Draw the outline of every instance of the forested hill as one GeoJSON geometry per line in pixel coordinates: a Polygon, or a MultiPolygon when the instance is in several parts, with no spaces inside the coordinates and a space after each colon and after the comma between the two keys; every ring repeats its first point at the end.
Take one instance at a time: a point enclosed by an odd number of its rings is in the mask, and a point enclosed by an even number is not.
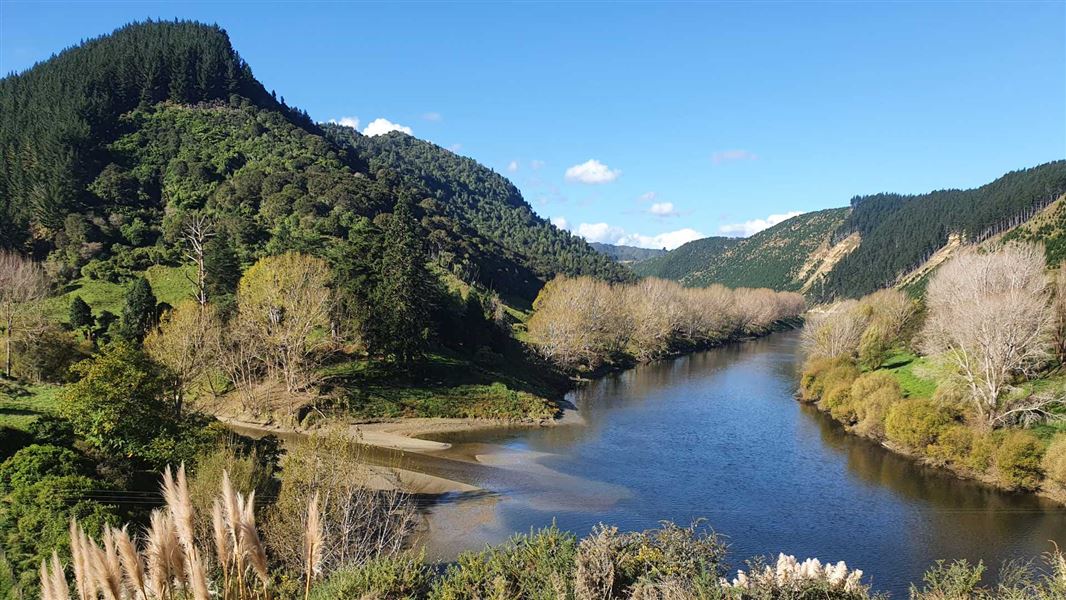
{"type": "Polygon", "coordinates": [[[398,132],[371,137],[360,134],[353,128],[332,124],[323,126],[328,138],[340,145],[351,149],[370,166],[371,172],[386,170],[394,172],[410,187],[426,190],[436,209],[451,218],[468,224],[484,237],[499,241],[507,250],[520,256],[542,278],[556,273],[592,275],[609,280],[623,280],[632,277],[625,270],[591,248],[583,239],[557,227],[534,213],[519,191],[509,180],[474,160],[454,153],[435,144],[398,132]]]}
{"type": "Polygon", "coordinates": [[[324,129],[268,91],[254,77],[221,28],[190,22],[149,22],[130,25],[67,50],[22,73],[0,79],[0,246],[31,253],[63,280],[83,275],[119,280],[152,264],[181,262],[183,227],[192,216],[207,216],[245,265],[264,255],[295,249],[323,256],[344,249],[359,252],[369,272],[382,251],[387,219],[400,199],[411,202],[429,258],[460,279],[530,300],[545,279],[559,272],[622,280],[633,276],[577,238],[536,216],[509,181],[488,169],[429,143],[398,133],[376,139],[324,129]]]}
{"type": "Polygon", "coordinates": [[[638,262],[665,255],[668,251],[664,249],[645,248],[623,245],[592,242],[590,244],[594,249],[618,262],[627,263],[631,263],[638,262]]]}
{"type": "MultiPolygon", "coordinates": [[[[803,291],[816,300],[862,296],[878,289],[900,284],[908,274],[918,269],[953,238],[964,244],[982,243],[1029,221],[1066,192],[1066,161],[1057,161],[1027,169],[1011,172],[986,185],[971,190],[943,190],[917,195],[883,194],[855,197],[849,207],[802,214],[729,246],[719,238],[696,240],[661,257],[633,265],[638,274],[676,279],[688,285],[768,286],[775,289],[803,291]]],[[[1047,224],[1027,231],[1024,238],[1055,243],[1064,233],[1047,224]]],[[[1048,253],[1059,258],[1063,253],[1048,253]]]]}

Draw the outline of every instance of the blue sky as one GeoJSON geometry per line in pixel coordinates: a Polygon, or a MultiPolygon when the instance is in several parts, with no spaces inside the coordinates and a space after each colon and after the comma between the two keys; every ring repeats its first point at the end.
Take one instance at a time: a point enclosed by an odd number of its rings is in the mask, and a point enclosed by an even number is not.
{"type": "Polygon", "coordinates": [[[598,3],[178,3],[25,3],[0,1],[0,72],[19,71],[82,39],[110,31],[132,19],[185,17],[221,24],[260,80],[317,120],[357,119],[361,130],[401,125],[419,136],[476,159],[513,179],[539,214],[597,241],[671,247],[704,235],[744,235],[787,214],[845,205],[853,195],[889,191],[905,193],[981,185],[1008,171],[1066,157],[1066,2],[598,3]]]}

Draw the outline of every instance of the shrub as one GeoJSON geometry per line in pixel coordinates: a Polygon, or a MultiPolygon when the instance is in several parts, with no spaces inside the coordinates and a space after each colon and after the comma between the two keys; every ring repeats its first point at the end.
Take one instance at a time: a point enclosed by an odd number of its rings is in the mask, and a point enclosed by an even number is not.
{"type": "Polygon", "coordinates": [[[18,451],[0,465],[0,491],[9,492],[13,490],[31,485],[49,476],[63,476],[78,475],[83,471],[80,457],[70,449],[47,445],[33,444],[18,451]]]}
{"type": "Polygon", "coordinates": [[[1059,433],[1052,440],[1044,455],[1042,462],[1042,467],[1048,479],[1053,482],[1059,485],[1066,486],[1066,433],[1059,433]]]}
{"type": "Polygon", "coordinates": [[[826,372],[823,381],[823,389],[827,391],[838,385],[846,385],[850,387],[853,382],[859,377],[860,373],[859,369],[852,363],[848,362],[839,363],[826,372]]]}
{"type": "Polygon", "coordinates": [[[838,360],[823,358],[809,359],[805,364],[800,383],[800,397],[803,401],[812,402],[818,399],[822,394],[824,390],[824,376],[831,369],[839,364],[838,360]]]}
{"type": "Polygon", "coordinates": [[[68,420],[52,415],[40,415],[28,428],[28,433],[33,439],[35,443],[66,447],[73,446],[75,439],[73,428],[68,420]]]}
{"type": "Polygon", "coordinates": [[[940,435],[954,420],[953,412],[933,400],[921,398],[910,398],[895,404],[889,408],[885,423],[885,432],[888,439],[896,443],[915,450],[925,452],[928,446],[935,443],[940,435]]]}
{"type": "Polygon", "coordinates": [[[920,590],[913,585],[911,586],[910,595],[913,600],[962,600],[976,597],[985,567],[982,563],[971,565],[967,560],[960,560],[949,563],[939,561],[923,575],[923,586],[920,590]]]}
{"type": "Polygon", "coordinates": [[[331,574],[327,580],[315,586],[310,595],[311,600],[361,600],[365,598],[380,598],[393,600],[423,598],[429,586],[431,573],[424,563],[424,556],[405,553],[393,556],[379,556],[363,564],[344,567],[331,574]]]}
{"type": "Polygon", "coordinates": [[[885,422],[888,411],[891,407],[902,400],[898,385],[894,387],[881,387],[856,403],[856,416],[857,420],[856,431],[861,434],[880,439],[885,436],[885,422]]]}
{"type": "Polygon", "coordinates": [[[943,464],[949,464],[968,465],[974,441],[974,431],[969,427],[963,424],[956,423],[945,428],[938,437],[937,442],[928,448],[930,457],[943,464]]]}
{"type": "Polygon", "coordinates": [[[826,392],[818,403],[819,407],[829,412],[832,417],[837,420],[846,424],[853,424],[856,420],[856,413],[851,395],[851,390],[852,386],[842,382],[835,385],[826,392]]]}
{"type": "Polygon", "coordinates": [[[987,472],[992,467],[993,461],[993,455],[997,447],[997,441],[991,432],[979,430],[972,430],[973,435],[970,453],[966,463],[969,468],[979,472],[987,472]]]}
{"type": "Polygon", "coordinates": [[[1017,430],[1009,432],[1004,435],[994,454],[994,460],[997,477],[1001,483],[1011,488],[1024,489],[1034,489],[1038,487],[1043,476],[1041,465],[1044,449],[1042,444],[1036,436],[1030,432],[1017,430]]]}

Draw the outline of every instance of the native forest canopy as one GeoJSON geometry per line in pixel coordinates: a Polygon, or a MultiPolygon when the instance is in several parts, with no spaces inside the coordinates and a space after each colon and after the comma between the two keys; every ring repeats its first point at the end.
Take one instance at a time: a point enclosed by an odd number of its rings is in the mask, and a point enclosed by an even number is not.
{"type": "MultiPolygon", "coordinates": [[[[701,522],[626,532],[602,523],[581,535],[552,525],[435,564],[417,544],[428,528],[423,508],[444,496],[492,497],[493,493],[399,465],[404,456],[452,448],[430,437],[485,428],[554,427],[575,411],[566,394],[613,372],[803,327],[806,358],[799,399],[825,411],[846,430],[923,461],[1000,488],[1066,499],[1066,441],[1061,372],[1066,353],[1066,278],[1046,274],[1066,259],[1066,160],[1015,171],[977,189],[855,197],[848,206],[802,214],[744,239],[711,236],[670,251],[589,243],[538,215],[510,180],[476,161],[399,131],[370,137],[340,124],[320,123],[259,82],[221,27],[177,20],[137,22],[72,47],[0,82],[0,593],[11,598],[135,600],[310,598],[852,600],[883,598],[855,565],[782,555],[772,559],[731,556],[728,541],[701,522]]],[[[1048,600],[1066,598],[1066,557],[1049,547],[1044,567],[1010,570],[995,584],[981,578],[986,566],[946,557],[910,588],[912,600],[1002,599],[1048,600]]]]}

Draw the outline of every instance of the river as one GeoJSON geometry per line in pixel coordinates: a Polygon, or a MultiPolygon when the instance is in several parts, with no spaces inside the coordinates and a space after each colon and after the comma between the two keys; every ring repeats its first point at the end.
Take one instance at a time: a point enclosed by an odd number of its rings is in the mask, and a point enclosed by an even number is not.
{"type": "Polygon", "coordinates": [[[905,599],[908,582],[919,582],[924,571],[938,558],[982,560],[993,569],[1008,559],[1033,559],[1052,548],[1051,539],[1066,547],[1066,509],[1035,496],[1002,492],[917,464],[845,432],[826,416],[794,400],[800,362],[797,333],[791,332],[642,366],[595,381],[570,394],[584,424],[452,434],[435,438],[454,444],[450,449],[432,455],[405,453],[401,465],[477,485],[481,492],[449,494],[425,505],[428,526],[422,537],[430,558],[448,560],[461,551],[502,541],[513,534],[552,524],[584,535],[600,521],[628,530],[654,528],[663,519],[685,524],[699,518],[729,541],[734,568],[753,555],[787,554],[838,561],[863,569],[875,588],[905,599]]]}

